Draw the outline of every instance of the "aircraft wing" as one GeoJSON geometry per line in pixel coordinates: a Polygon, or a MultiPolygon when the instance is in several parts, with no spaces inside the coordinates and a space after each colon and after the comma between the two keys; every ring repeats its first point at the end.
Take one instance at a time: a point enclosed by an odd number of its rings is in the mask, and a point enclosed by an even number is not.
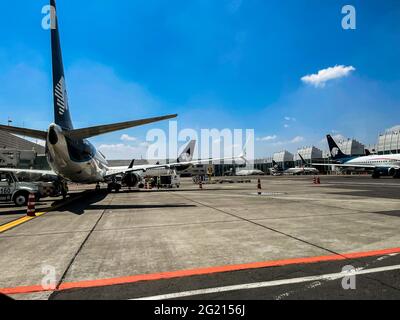
{"type": "Polygon", "coordinates": [[[147,170],[158,169],[169,169],[181,166],[190,165],[195,165],[206,164],[211,162],[224,161],[236,161],[240,160],[246,162],[246,158],[242,154],[241,156],[228,158],[213,158],[201,160],[195,160],[183,162],[169,163],[170,164],[140,165],[132,166],[131,168],[127,167],[126,168],[116,167],[110,167],[106,174],[104,178],[106,179],[111,178],[116,175],[124,174],[132,172],[146,172],[147,170]]]}
{"type": "Polygon", "coordinates": [[[0,125],[0,130],[19,135],[26,136],[33,138],[42,140],[46,140],[47,136],[47,132],[43,131],[36,130],[24,128],[14,127],[10,126],[0,125]]]}
{"type": "Polygon", "coordinates": [[[54,171],[48,170],[44,170],[28,169],[24,169],[6,168],[0,168],[0,171],[3,172],[10,172],[18,174],[18,173],[37,174],[43,175],[58,176],[54,171]]]}
{"type": "Polygon", "coordinates": [[[171,119],[177,117],[177,113],[172,115],[165,116],[131,121],[125,122],[106,125],[97,126],[88,128],[76,129],[65,132],[65,135],[70,138],[79,139],[84,139],[89,138],[107,133],[144,125],[164,120],[171,119]]]}

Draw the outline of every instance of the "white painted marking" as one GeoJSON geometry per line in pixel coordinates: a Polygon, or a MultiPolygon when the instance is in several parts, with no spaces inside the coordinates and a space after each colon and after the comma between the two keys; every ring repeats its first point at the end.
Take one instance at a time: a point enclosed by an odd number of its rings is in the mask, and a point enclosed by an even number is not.
{"type": "Polygon", "coordinates": [[[359,182],[351,182],[343,181],[340,181],[336,182],[327,182],[323,184],[330,185],[335,185],[339,186],[344,185],[357,185],[374,186],[387,186],[400,187],[400,184],[396,183],[377,183],[359,182]]]}
{"type": "Polygon", "coordinates": [[[201,295],[226,292],[232,291],[256,289],[270,287],[310,282],[319,281],[331,281],[340,279],[347,276],[354,276],[368,274],[385,272],[389,271],[400,270],[400,265],[393,265],[395,266],[390,266],[378,268],[363,270],[358,269],[353,272],[345,272],[305,277],[272,281],[237,285],[213,288],[189,291],[155,296],[140,298],[131,300],[163,300],[180,298],[201,295]]]}

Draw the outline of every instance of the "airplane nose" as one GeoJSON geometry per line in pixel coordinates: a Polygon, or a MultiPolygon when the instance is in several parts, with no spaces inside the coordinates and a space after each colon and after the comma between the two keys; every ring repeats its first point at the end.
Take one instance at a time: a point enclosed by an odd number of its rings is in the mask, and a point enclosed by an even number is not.
{"type": "Polygon", "coordinates": [[[54,145],[58,143],[58,137],[56,132],[54,128],[52,128],[54,127],[50,128],[49,133],[49,140],[50,144],[54,145]]]}

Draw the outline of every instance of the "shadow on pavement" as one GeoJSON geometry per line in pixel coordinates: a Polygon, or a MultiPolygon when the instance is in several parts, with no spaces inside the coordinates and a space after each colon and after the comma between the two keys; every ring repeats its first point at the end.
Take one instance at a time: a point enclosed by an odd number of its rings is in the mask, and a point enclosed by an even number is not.
{"type": "Polygon", "coordinates": [[[152,204],[149,204],[145,205],[91,205],[85,210],[106,210],[135,209],[148,209],[167,208],[189,208],[196,207],[196,205],[178,204],[168,204],[162,205],[152,204]]]}
{"type": "MultiPolygon", "coordinates": [[[[81,215],[85,213],[85,211],[92,210],[109,210],[132,209],[141,209],[174,208],[187,208],[196,207],[196,205],[180,204],[182,203],[174,204],[136,204],[132,205],[128,204],[127,205],[119,204],[97,204],[106,198],[108,193],[102,190],[98,192],[93,191],[89,191],[83,192],[83,196],[80,198],[75,200],[71,200],[71,203],[64,206],[56,211],[63,212],[70,212],[77,215],[81,215]]],[[[53,203],[55,205],[62,203],[62,199],[53,203]]]]}

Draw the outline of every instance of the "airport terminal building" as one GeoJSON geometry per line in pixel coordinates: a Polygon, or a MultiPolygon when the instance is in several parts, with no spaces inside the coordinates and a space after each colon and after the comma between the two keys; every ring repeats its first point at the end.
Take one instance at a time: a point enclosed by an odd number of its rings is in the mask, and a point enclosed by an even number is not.
{"type": "Polygon", "coordinates": [[[386,131],[386,132],[379,135],[378,142],[376,148],[376,150],[379,155],[390,154],[396,154],[400,153],[400,127],[399,129],[386,131]]]}
{"type": "Polygon", "coordinates": [[[48,165],[45,156],[45,147],[27,140],[3,131],[0,131],[0,167],[22,168],[26,168],[26,169],[34,167],[38,169],[47,169],[48,165]]]}

